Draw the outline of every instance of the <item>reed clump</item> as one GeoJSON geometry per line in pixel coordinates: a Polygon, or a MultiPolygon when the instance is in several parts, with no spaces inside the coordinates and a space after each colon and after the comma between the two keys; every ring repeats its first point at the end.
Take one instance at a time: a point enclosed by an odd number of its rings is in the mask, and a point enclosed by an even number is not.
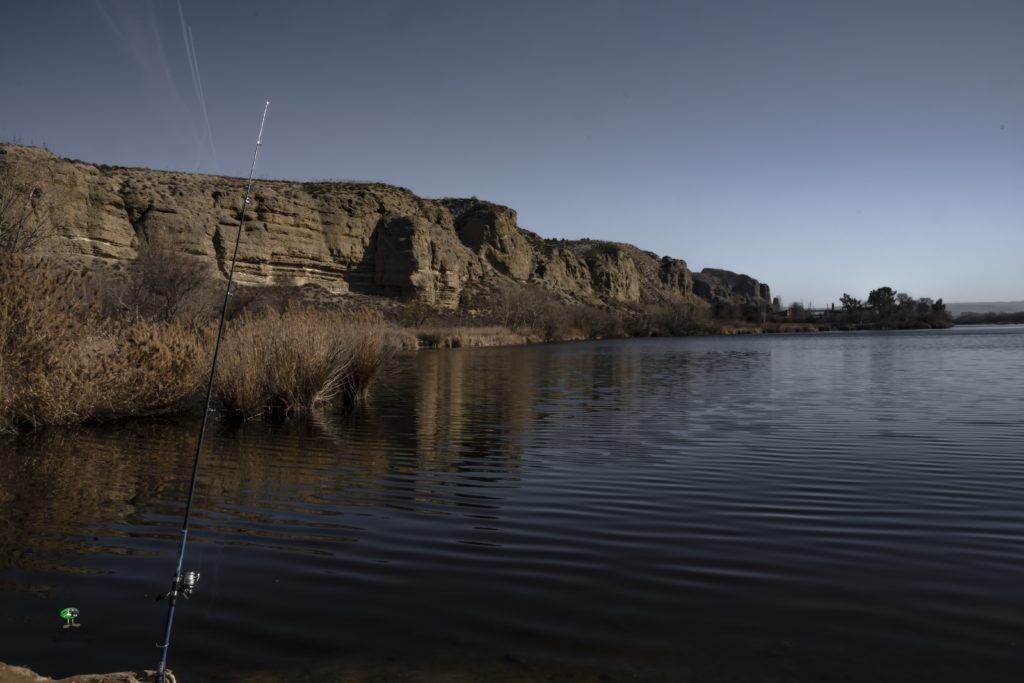
{"type": "Polygon", "coordinates": [[[514,331],[502,326],[433,326],[414,330],[421,348],[464,348],[516,345],[543,340],[538,336],[514,331]]]}
{"type": "Polygon", "coordinates": [[[246,313],[230,323],[226,331],[216,380],[217,398],[226,415],[244,419],[266,416],[290,417],[332,403],[350,405],[365,397],[392,350],[382,317],[375,313],[345,313],[289,304],[282,312],[271,309],[255,314],[246,313]]]}

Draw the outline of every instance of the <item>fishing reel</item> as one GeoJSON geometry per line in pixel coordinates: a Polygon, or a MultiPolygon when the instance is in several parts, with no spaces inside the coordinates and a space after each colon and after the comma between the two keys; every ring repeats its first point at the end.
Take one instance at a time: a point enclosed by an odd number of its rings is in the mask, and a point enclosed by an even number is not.
{"type": "Polygon", "coordinates": [[[156,601],[177,595],[180,592],[186,599],[190,598],[201,576],[200,572],[190,571],[185,573],[179,578],[172,579],[172,588],[170,592],[163,594],[157,596],[156,601]]]}
{"type": "Polygon", "coordinates": [[[199,580],[200,576],[200,572],[188,571],[181,577],[180,588],[185,598],[190,598],[199,580]]]}

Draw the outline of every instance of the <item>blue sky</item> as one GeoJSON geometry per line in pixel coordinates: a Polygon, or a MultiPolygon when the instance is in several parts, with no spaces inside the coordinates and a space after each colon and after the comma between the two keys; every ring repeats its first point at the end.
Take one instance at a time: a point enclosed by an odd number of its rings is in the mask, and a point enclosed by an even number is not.
{"type": "Polygon", "coordinates": [[[375,2],[180,2],[186,25],[191,31],[206,115],[193,76],[176,0],[39,0],[4,3],[5,38],[0,44],[0,138],[46,144],[59,154],[92,162],[245,175],[264,98],[272,101],[258,175],[271,178],[378,180],[405,186],[424,196],[477,196],[517,208],[521,225],[548,237],[588,237],[621,241],[687,260],[692,268],[723,267],[757,276],[787,301],[822,304],[883,285],[948,301],[1024,299],[1024,4],[1018,1],[776,2],[466,2],[398,0],[375,2]]]}

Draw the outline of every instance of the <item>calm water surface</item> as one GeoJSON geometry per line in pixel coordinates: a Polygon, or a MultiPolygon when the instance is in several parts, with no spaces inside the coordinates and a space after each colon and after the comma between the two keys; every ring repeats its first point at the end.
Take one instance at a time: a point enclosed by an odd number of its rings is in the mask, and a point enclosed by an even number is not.
{"type": "MultiPolygon", "coordinates": [[[[447,680],[532,680],[597,677],[669,680],[1024,680],[1024,327],[940,331],[622,341],[420,353],[399,358],[364,411],[346,418],[328,414],[285,425],[216,426],[204,464],[187,566],[203,572],[197,595],[178,609],[171,665],[186,681],[305,675],[315,681],[341,670],[403,678],[435,673],[447,680]]],[[[42,433],[0,443],[0,661],[29,665],[48,675],[153,667],[166,604],[153,601],[170,580],[195,430],[184,420],[42,433]],[[57,612],[66,605],[79,606],[83,628],[62,632],[57,612]]]]}

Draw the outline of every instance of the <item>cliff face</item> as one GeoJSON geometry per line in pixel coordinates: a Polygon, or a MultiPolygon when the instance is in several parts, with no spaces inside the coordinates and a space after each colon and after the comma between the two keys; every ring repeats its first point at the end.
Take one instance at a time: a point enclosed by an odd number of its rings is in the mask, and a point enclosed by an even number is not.
{"type": "MultiPolygon", "coordinates": [[[[606,306],[673,301],[767,304],[770,300],[769,287],[745,275],[708,269],[693,275],[684,261],[647,253],[630,245],[586,240],[576,241],[546,240],[519,227],[513,209],[475,199],[423,199],[402,188],[373,183],[308,183],[258,180],[247,214],[236,273],[238,281],[248,284],[317,284],[334,293],[353,292],[421,300],[439,307],[456,308],[466,295],[508,281],[542,285],[566,300],[606,306]]],[[[36,174],[42,191],[61,198],[58,236],[49,242],[48,251],[65,258],[117,266],[129,263],[145,243],[213,261],[225,273],[241,213],[244,180],[215,176],[100,166],[62,159],[36,148],[0,144],[0,164],[36,174]]]]}

